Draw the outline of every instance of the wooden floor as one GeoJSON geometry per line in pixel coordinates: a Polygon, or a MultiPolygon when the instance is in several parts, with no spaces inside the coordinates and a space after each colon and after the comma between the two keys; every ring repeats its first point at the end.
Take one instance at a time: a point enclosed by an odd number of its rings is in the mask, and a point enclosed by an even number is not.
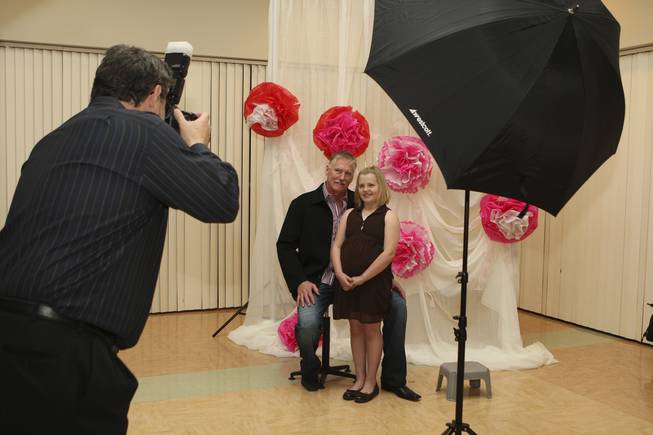
{"type": "MultiPolygon", "coordinates": [[[[119,355],[139,379],[140,386],[129,411],[129,434],[440,434],[454,415],[454,402],[446,401],[445,390],[435,393],[436,367],[409,366],[408,385],[424,396],[420,403],[407,402],[386,391],[367,405],[343,401],[340,396],[351,381],[332,377],[328,379],[326,389],[311,393],[304,390],[297,381],[288,381],[287,374],[299,366],[296,358],[280,359],[255,352],[234,344],[225,335],[242,322],[241,315],[214,339],[210,334],[232,314],[233,310],[155,315],[151,316],[139,344],[119,355]]],[[[653,434],[653,347],[627,341],[520,311],[521,331],[525,344],[542,341],[560,362],[554,365],[534,370],[492,372],[493,399],[486,399],[483,389],[466,390],[463,419],[479,434],[653,434]]]]}

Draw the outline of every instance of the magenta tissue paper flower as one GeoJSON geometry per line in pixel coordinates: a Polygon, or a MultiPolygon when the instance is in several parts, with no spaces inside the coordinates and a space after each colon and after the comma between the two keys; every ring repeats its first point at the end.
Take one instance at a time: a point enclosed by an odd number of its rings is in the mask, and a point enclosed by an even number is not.
{"type": "Polygon", "coordinates": [[[433,159],[428,149],[424,143],[420,138],[412,136],[395,136],[384,142],[378,157],[378,165],[385,175],[388,185],[393,191],[407,193],[415,193],[419,189],[424,188],[428,183],[430,179],[433,167],[433,159]]]}
{"type": "MultiPolygon", "coordinates": [[[[277,331],[278,336],[281,342],[284,346],[289,352],[295,352],[298,347],[295,335],[295,328],[298,322],[298,314],[296,310],[293,310],[293,314],[280,322],[277,331]]],[[[318,343],[321,344],[323,338],[321,335],[318,343]]]]}
{"type": "Polygon", "coordinates": [[[313,139],[315,144],[323,153],[328,160],[332,155],[338,152],[345,151],[357,157],[364,153],[369,143],[370,137],[369,126],[365,117],[356,111],[353,111],[351,106],[334,106],[323,113],[320,117],[313,131],[313,139]]]}
{"type": "Polygon", "coordinates": [[[277,333],[279,338],[281,342],[288,351],[293,352],[297,351],[297,342],[295,336],[295,327],[298,321],[298,315],[296,309],[292,315],[281,321],[278,327],[277,333]]]}
{"type": "Polygon", "coordinates": [[[409,278],[428,267],[435,257],[435,247],[430,238],[425,228],[418,224],[412,221],[400,221],[400,238],[392,264],[392,273],[402,278],[409,278]]]}

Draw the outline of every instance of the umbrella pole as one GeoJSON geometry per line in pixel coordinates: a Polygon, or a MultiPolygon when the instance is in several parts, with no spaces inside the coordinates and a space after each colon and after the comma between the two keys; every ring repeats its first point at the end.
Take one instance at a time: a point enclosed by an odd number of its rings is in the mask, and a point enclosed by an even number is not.
{"type": "Polygon", "coordinates": [[[468,254],[469,224],[469,208],[470,194],[469,190],[465,190],[464,217],[463,245],[462,262],[462,271],[457,275],[458,281],[461,285],[461,293],[460,314],[453,319],[458,320],[458,328],[454,328],[455,339],[458,343],[458,352],[456,382],[456,397],[455,420],[446,424],[447,428],[442,435],[454,434],[459,435],[463,432],[476,435],[469,425],[462,422],[463,406],[464,372],[465,358],[466,327],[467,325],[466,310],[468,271],[467,272],[468,254]]]}

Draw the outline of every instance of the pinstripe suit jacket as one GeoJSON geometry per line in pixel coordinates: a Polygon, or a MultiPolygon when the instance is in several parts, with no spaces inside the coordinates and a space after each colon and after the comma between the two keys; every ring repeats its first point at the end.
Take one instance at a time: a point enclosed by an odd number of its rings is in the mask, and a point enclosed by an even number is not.
{"type": "Polygon", "coordinates": [[[61,315],[93,325],[115,335],[121,348],[136,344],[147,318],[159,269],[167,223],[168,207],[180,209],[205,222],[229,222],[235,218],[239,207],[238,177],[233,167],[222,161],[203,144],[185,145],[178,134],[154,114],[125,109],[116,98],[99,96],[88,107],[38,142],[23,167],[4,227],[0,233],[0,295],[49,304],[61,315]]]}

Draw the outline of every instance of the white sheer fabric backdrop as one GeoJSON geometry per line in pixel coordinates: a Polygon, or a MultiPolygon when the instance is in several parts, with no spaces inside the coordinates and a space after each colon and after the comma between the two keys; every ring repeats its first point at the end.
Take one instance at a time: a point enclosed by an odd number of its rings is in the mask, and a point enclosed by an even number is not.
{"type": "MultiPolygon", "coordinates": [[[[279,321],[291,314],[295,307],[278,265],[275,243],[288,206],[294,197],[318,186],[324,180],[326,159],[312,143],[312,131],[319,116],[333,105],[351,105],[368,119],[372,139],[367,152],[357,160],[359,169],[375,163],[383,141],[394,135],[416,135],[394,104],[376,83],[363,73],[372,35],[374,0],[270,0],[268,79],[287,88],[297,96],[301,104],[299,121],[280,138],[266,139],[262,175],[260,217],[257,225],[251,272],[249,304],[244,325],[229,334],[230,340],[262,352],[279,356],[292,356],[281,344],[276,333],[279,321]]],[[[454,316],[459,310],[460,288],[455,275],[461,270],[464,192],[447,189],[436,165],[429,186],[414,194],[393,193],[390,205],[402,220],[413,220],[429,229],[437,250],[437,257],[428,269],[401,283],[407,291],[408,321],[406,347],[408,361],[415,364],[436,365],[457,359],[457,344],[453,338],[454,316]]],[[[493,243],[485,236],[478,213],[479,194],[472,193],[470,221],[467,360],[477,360],[492,369],[532,368],[556,362],[550,352],[540,342],[523,348],[517,314],[516,299],[519,277],[518,246],[493,243]]],[[[331,356],[348,361],[351,357],[347,321],[332,321],[331,356]]],[[[459,128],[474,128],[471,124],[459,128]]]]}

